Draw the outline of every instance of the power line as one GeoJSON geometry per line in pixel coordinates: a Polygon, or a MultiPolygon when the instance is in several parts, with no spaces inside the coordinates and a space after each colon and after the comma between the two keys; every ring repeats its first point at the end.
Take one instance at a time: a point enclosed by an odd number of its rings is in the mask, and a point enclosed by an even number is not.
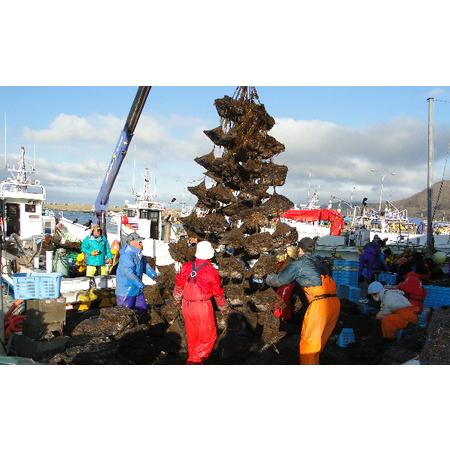
{"type": "Polygon", "coordinates": [[[436,102],[449,103],[450,103],[450,101],[446,100],[436,99],[435,97],[434,101],[436,102]]]}

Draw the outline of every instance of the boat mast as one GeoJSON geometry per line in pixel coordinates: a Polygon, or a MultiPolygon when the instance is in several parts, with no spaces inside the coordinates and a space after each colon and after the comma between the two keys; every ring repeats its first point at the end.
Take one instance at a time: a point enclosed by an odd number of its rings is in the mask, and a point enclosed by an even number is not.
{"type": "Polygon", "coordinates": [[[428,160],[427,183],[427,248],[429,253],[432,254],[434,251],[433,228],[432,225],[432,169],[433,147],[433,111],[434,97],[427,98],[428,104],[428,160]]]}
{"type": "Polygon", "coordinates": [[[144,173],[144,189],[143,193],[142,198],[144,201],[148,201],[151,200],[151,194],[150,181],[150,177],[148,168],[145,168],[144,173]]]}

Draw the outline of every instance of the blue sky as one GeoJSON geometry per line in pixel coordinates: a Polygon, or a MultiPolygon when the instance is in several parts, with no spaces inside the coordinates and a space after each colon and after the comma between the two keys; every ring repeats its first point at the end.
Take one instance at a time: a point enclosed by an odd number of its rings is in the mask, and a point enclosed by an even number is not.
{"type": "MultiPolygon", "coordinates": [[[[289,166],[288,180],[281,191],[297,203],[305,201],[309,172],[313,185],[319,189],[323,203],[332,194],[339,198],[348,199],[353,189],[355,197],[366,195],[373,201],[378,201],[381,174],[395,172],[395,177],[387,176],[385,183],[385,196],[394,201],[424,188],[426,181],[426,161],[427,97],[431,95],[443,100],[450,100],[450,89],[437,87],[257,87],[261,101],[277,122],[270,133],[286,145],[286,151],[275,161],[289,166]]],[[[7,114],[7,146],[8,162],[13,164],[19,145],[25,145],[31,162],[34,145],[36,149],[38,177],[47,188],[48,201],[80,201],[91,203],[95,200],[106,167],[136,92],[136,87],[0,87],[0,112],[7,114]]],[[[192,161],[194,157],[210,152],[212,146],[201,130],[218,126],[218,117],[213,104],[215,98],[233,94],[235,87],[154,87],[150,93],[128,155],[110,199],[116,204],[130,198],[134,164],[136,160],[136,187],[140,187],[143,168],[148,166],[156,182],[156,193],[159,200],[166,201],[173,196],[191,202],[195,199],[184,188],[202,177],[202,169],[192,161]]],[[[442,163],[450,138],[450,103],[435,103],[436,159],[434,181],[442,178],[442,163]]],[[[3,123],[0,147],[4,153],[3,123]]]]}
{"type": "MultiPolygon", "coordinates": [[[[284,86],[269,87],[257,87],[262,101],[272,116],[311,120],[315,119],[335,122],[342,125],[357,126],[369,125],[403,115],[425,120],[427,116],[426,99],[431,93],[450,102],[450,93],[445,88],[427,87],[291,87],[284,86]]],[[[46,126],[52,118],[62,112],[67,114],[86,115],[97,113],[105,114],[126,115],[136,92],[136,87],[0,87],[0,100],[3,112],[7,112],[9,125],[19,130],[25,126],[41,128],[46,126]]],[[[144,110],[145,113],[174,114],[211,118],[216,116],[212,103],[216,97],[233,94],[235,87],[157,87],[153,88],[144,110]]],[[[450,107],[437,106],[446,118],[450,120],[450,107]]],[[[445,117],[436,116],[436,122],[445,117]]]]}

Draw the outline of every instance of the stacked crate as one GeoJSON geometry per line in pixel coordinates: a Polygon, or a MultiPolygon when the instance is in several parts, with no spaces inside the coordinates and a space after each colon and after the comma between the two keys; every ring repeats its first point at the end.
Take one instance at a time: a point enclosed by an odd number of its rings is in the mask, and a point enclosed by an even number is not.
{"type": "Polygon", "coordinates": [[[386,285],[395,285],[397,282],[397,274],[389,272],[382,272],[378,274],[378,281],[386,285]]]}
{"type": "Polygon", "coordinates": [[[424,302],[424,307],[438,309],[444,306],[450,306],[450,288],[446,287],[437,286],[431,285],[427,285],[429,286],[424,286],[426,291],[426,296],[424,302]]]}
{"type": "Polygon", "coordinates": [[[338,260],[334,260],[333,265],[333,278],[337,286],[338,285],[344,285],[358,287],[358,276],[359,262],[357,261],[338,260]]]}
{"type": "Polygon", "coordinates": [[[338,260],[334,260],[333,265],[333,278],[337,287],[337,295],[340,299],[344,298],[356,303],[360,300],[360,290],[358,286],[358,275],[359,263],[356,261],[338,260]]]}

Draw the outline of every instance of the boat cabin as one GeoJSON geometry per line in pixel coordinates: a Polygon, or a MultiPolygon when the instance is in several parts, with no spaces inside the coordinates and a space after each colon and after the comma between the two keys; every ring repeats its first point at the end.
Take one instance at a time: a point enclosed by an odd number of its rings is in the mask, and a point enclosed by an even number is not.
{"type": "Polygon", "coordinates": [[[164,209],[164,205],[161,203],[150,201],[137,201],[134,205],[128,204],[124,212],[128,219],[129,226],[130,224],[142,238],[147,238],[159,240],[163,239],[163,220],[162,213],[164,209]]]}
{"type": "Polygon", "coordinates": [[[35,169],[31,166],[27,169],[25,163],[25,148],[21,146],[18,168],[12,167],[7,168],[13,176],[0,182],[0,210],[5,236],[8,237],[14,234],[18,235],[22,239],[28,239],[34,236],[39,236],[45,233],[53,234],[55,229],[55,217],[43,216],[43,203],[46,197],[45,188],[40,184],[39,180],[31,180],[27,174],[34,173],[35,169]]]}
{"type": "Polygon", "coordinates": [[[154,201],[150,186],[150,176],[148,168],[145,168],[144,175],[144,188],[142,194],[135,193],[135,199],[133,204],[129,204],[126,200],[126,206],[124,213],[128,220],[128,225],[135,229],[135,230],[143,239],[164,240],[163,227],[163,218],[162,214],[164,210],[164,204],[154,201]]]}

